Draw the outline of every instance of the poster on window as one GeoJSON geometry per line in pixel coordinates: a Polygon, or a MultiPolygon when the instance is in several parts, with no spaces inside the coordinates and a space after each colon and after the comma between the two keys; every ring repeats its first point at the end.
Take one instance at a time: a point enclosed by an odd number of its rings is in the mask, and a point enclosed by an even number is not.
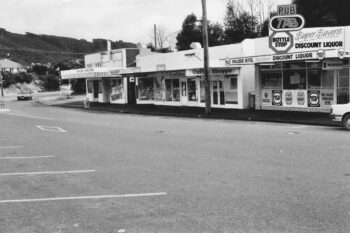
{"type": "Polygon", "coordinates": [[[120,100],[123,98],[123,85],[122,80],[114,80],[110,81],[111,92],[110,95],[110,101],[113,102],[120,100]]]}
{"type": "Polygon", "coordinates": [[[262,90],[261,95],[261,105],[266,106],[271,106],[272,104],[272,94],[271,90],[262,90]]]}
{"type": "Polygon", "coordinates": [[[282,91],[280,90],[273,90],[272,93],[272,105],[277,106],[282,106],[282,91]]]}
{"type": "Polygon", "coordinates": [[[283,106],[289,107],[293,107],[294,105],[294,91],[292,90],[284,90],[283,93],[283,106]]]}
{"type": "Polygon", "coordinates": [[[308,92],[308,106],[311,107],[320,107],[320,91],[316,90],[311,90],[309,91],[308,92]]]}
{"type": "Polygon", "coordinates": [[[306,107],[308,106],[307,101],[307,91],[302,90],[299,90],[295,91],[296,102],[296,106],[299,107],[306,107]]]}
{"type": "Polygon", "coordinates": [[[332,104],[334,104],[334,95],[333,91],[322,91],[321,94],[321,107],[331,107],[332,104]]]}

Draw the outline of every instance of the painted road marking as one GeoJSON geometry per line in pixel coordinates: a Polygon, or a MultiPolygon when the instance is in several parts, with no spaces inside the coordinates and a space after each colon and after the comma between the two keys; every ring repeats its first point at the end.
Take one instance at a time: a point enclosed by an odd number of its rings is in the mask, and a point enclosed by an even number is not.
{"type": "Polygon", "coordinates": [[[141,197],[160,196],[167,195],[167,193],[165,192],[161,192],[157,193],[151,193],[131,194],[111,195],[87,196],[63,197],[46,198],[32,199],[24,199],[4,200],[0,200],[0,203],[15,203],[34,202],[53,201],[57,201],[76,200],[97,199],[119,198],[141,197]]]}
{"type": "Polygon", "coordinates": [[[23,117],[35,119],[48,120],[55,120],[52,118],[37,116],[23,114],[11,113],[7,112],[3,114],[14,116],[23,117]]]}
{"type": "Polygon", "coordinates": [[[37,175],[54,174],[68,174],[81,173],[85,173],[94,172],[97,170],[75,170],[71,171],[51,171],[33,172],[27,172],[9,173],[0,173],[0,176],[12,176],[29,175],[37,175]]]}
{"type": "Polygon", "coordinates": [[[44,131],[48,131],[59,132],[63,133],[67,132],[67,131],[59,127],[53,126],[35,126],[38,128],[44,131]]]}
{"type": "Polygon", "coordinates": [[[23,157],[0,157],[0,160],[4,160],[19,159],[33,159],[48,158],[52,158],[56,156],[29,156],[25,157],[21,156],[23,157]]]}
{"type": "Polygon", "coordinates": [[[0,149],[15,149],[22,148],[22,146],[3,146],[5,147],[0,147],[0,149]]]}

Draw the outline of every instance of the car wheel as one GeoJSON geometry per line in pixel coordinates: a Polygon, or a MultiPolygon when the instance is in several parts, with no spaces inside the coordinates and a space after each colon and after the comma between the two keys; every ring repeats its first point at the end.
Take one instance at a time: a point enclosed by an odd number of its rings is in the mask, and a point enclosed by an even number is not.
{"type": "Polygon", "coordinates": [[[343,121],[342,119],[343,126],[345,129],[350,130],[350,114],[346,114],[348,115],[344,116],[343,121]]]}

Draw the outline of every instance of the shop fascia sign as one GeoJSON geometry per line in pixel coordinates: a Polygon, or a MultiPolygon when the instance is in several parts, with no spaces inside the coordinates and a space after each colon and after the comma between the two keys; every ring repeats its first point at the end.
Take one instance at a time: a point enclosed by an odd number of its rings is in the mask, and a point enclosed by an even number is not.
{"type": "MultiPolygon", "coordinates": [[[[210,68],[209,71],[209,75],[228,75],[239,74],[239,69],[237,68],[210,68]]],[[[186,76],[203,76],[204,74],[204,69],[188,69],[190,70],[186,70],[186,76]]]]}
{"type": "Polygon", "coordinates": [[[274,55],[270,55],[254,57],[240,58],[226,58],[225,61],[226,65],[233,65],[246,64],[246,65],[258,63],[270,62],[289,61],[298,60],[317,59],[319,55],[318,54],[317,52],[303,52],[299,53],[281,54],[274,55]]]}
{"type": "Polygon", "coordinates": [[[278,54],[287,53],[292,48],[294,44],[294,40],[293,35],[289,32],[294,31],[298,31],[302,29],[305,24],[305,20],[302,16],[297,14],[297,9],[295,3],[290,5],[281,5],[277,6],[277,13],[278,15],[271,18],[269,24],[270,29],[273,31],[269,37],[269,46],[271,50],[278,54]]]}

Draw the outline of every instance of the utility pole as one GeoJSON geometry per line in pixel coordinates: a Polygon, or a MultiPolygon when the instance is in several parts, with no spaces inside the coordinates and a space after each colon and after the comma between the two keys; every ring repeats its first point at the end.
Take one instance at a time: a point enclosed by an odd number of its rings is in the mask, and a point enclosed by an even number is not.
{"type": "Polygon", "coordinates": [[[0,75],[0,79],[1,93],[1,97],[4,97],[3,86],[3,80],[2,71],[0,71],[1,72],[0,75]]]}
{"type": "Polygon", "coordinates": [[[208,24],[207,17],[206,4],[206,0],[202,0],[202,8],[203,14],[202,18],[203,38],[204,58],[204,75],[205,95],[205,114],[207,115],[211,114],[211,98],[210,93],[211,95],[210,87],[209,68],[209,61],[208,42],[208,24]]]}
{"type": "Polygon", "coordinates": [[[155,23],[154,26],[154,37],[155,47],[155,51],[157,51],[157,27],[155,23]]]}

